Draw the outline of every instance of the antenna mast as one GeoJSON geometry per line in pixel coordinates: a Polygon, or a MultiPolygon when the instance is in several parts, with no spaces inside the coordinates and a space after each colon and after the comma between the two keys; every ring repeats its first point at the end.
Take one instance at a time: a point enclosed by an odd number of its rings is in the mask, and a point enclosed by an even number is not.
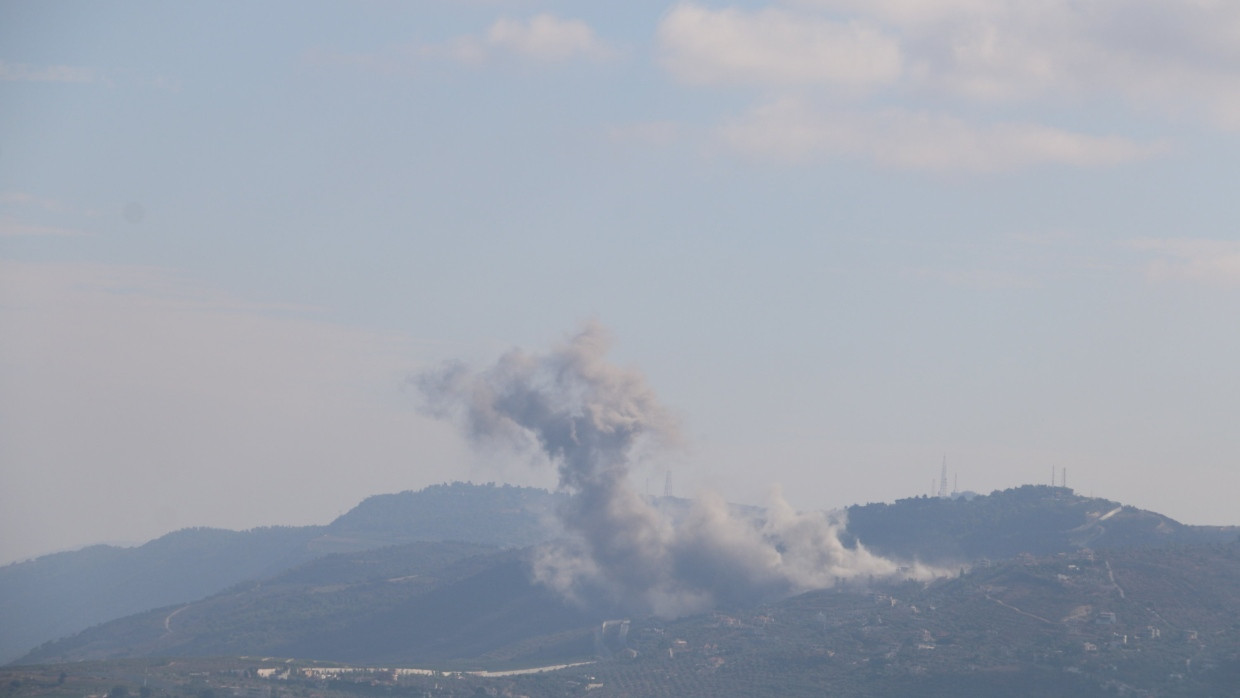
{"type": "Polygon", "coordinates": [[[944,498],[948,497],[946,484],[947,478],[946,458],[944,454],[942,465],[941,475],[939,481],[938,498],[944,498]]]}

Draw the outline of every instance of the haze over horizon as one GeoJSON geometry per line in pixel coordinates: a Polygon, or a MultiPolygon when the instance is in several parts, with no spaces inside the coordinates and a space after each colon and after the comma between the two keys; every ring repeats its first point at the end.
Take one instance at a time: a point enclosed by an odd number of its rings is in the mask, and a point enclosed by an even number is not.
{"type": "Polygon", "coordinates": [[[507,454],[477,454],[452,427],[421,414],[408,378],[449,359],[484,367],[514,347],[550,347],[592,321],[614,335],[613,361],[640,373],[681,425],[682,445],[640,463],[631,486],[660,489],[669,469],[678,496],[712,489],[731,502],[761,503],[775,483],[796,509],[827,509],[926,494],[944,456],[961,489],[984,492],[1048,480],[1066,467],[1069,487],[1197,524],[1238,524],[1234,496],[1240,489],[1240,196],[1240,5],[1172,0],[1052,0],[1035,8],[1007,0],[926,3],[793,0],[587,4],[549,0],[468,0],[454,3],[332,2],[193,6],[8,3],[0,7],[0,388],[0,563],[101,541],[144,541],[182,527],[324,524],[368,496],[457,480],[555,486],[556,473],[507,454]]]}

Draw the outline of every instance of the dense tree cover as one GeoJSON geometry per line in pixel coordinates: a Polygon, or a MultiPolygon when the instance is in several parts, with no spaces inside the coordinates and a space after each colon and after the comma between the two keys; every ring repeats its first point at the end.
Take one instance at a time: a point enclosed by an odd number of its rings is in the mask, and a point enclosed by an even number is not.
{"type": "Polygon", "coordinates": [[[318,556],[307,545],[322,533],[322,527],[282,528],[276,527],[240,532],[201,528],[180,530],[138,547],[93,546],[80,551],[60,553],[0,568],[0,663],[10,661],[37,644],[107,620],[159,606],[196,599],[246,579],[261,578],[318,556]]]}
{"type": "Polygon", "coordinates": [[[931,584],[876,585],[813,592],[760,608],[734,610],[652,626],[644,624],[630,632],[634,658],[597,664],[590,670],[605,687],[592,696],[679,696],[806,695],[895,696],[1002,695],[1008,696],[1233,695],[1240,656],[1240,544],[1126,550],[1010,561],[931,584]]]}
{"type": "Polygon", "coordinates": [[[1240,529],[1233,527],[1186,526],[1158,514],[1124,506],[1109,500],[1076,496],[1069,488],[1028,485],[967,499],[922,497],[899,500],[892,504],[874,503],[849,507],[847,532],[872,550],[893,557],[935,562],[969,562],[984,558],[999,560],[1022,554],[1046,555],[1086,548],[1110,548],[1187,543],[1236,541],[1240,529]]]}
{"type": "Polygon", "coordinates": [[[561,496],[540,489],[490,483],[483,485],[456,482],[428,487],[422,490],[372,496],[329,525],[329,534],[343,538],[359,536],[392,542],[452,540],[508,547],[522,547],[547,540],[551,533],[546,526],[554,519],[554,509],[561,496]]]}
{"type": "Polygon", "coordinates": [[[555,497],[546,491],[531,488],[455,483],[430,487],[420,491],[371,497],[327,526],[260,528],[242,532],[205,528],[182,529],[132,549],[100,545],[0,567],[0,664],[11,661],[35,646],[109,620],[158,607],[197,600],[244,581],[265,578],[330,553],[357,551],[409,542],[451,540],[509,547],[526,545],[545,539],[555,497]]]}
{"type": "MultiPolygon", "coordinates": [[[[632,617],[628,633],[610,638],[595,664],[542,676],[452,679],[442,695],[471,695],[475,690],[531,696],[578,695],[592,685],[591,696],[876,696],[931,695],[1093,696],[1149,690],[1161,695],[1226,695],[1240,669],[1240,543],[1090,551],[993,563],[933,583],[880,581],[848,583],[755,607],[721,608],[709,614],[669,621],[632,617]]],[[[205,637],[193,649],[198,653],[243,653],[227,641],[263,642],[271,657],[293,655],[384,666],[426,666],[443,670],[541,665],[591,658],[598,651],[591,635],[599,622],[529,585],[518,552],[472,555],[468,547],[420,549],[432,562],[415,560],[416,546],[315,562],[255,588],[235,590],[236,618],[193,618],[191,608],[172,619],[187,631],[201,626],[228,642],[212,646],[205,637]],[[394,584],[361,572],[377,564],[387,574],[408,572],[452,581],[392,597],[381,610],[332,616],[330,597],[359,598],[394,584]],[[297,628],[297,644],[246,635],[246,629],[297,628]],[[267,593],[282,586],[301,585],[310,601],[267,593]],[[405,567],[380,557],[410,554],[405,567]],[[339,590],[332,580],[354,580],[339,590]]],[[[332,681],[328,692],[397,695],[407,688],[432,686],[418,679],[390,685],[364,678],[332,681]]]]}
{"type": "Polygon", "coordinates": [[[327,556],[261,582],[246,583],[201,601],[140,614],[92,628],[74,637],[41,646],[21,660],[26,663],[142,655],[187,656],[258,654],[376,663],[491,655],[492,661],[526,661],[550,655],[588,656],[592,652],[591,629],[595,617],[568,605],[554,593],[532,583],[523,553],[464,543],[418,543],[368,551],[327,556]],[[545,638],[530,645],[528,638],[545,638]]]}
{"type": "MultiPolygon", "coordinates": [[[[135,654],[281,654],[369,662],[423,659],[484,661],[492,664],[551,663],[592,653],[591,622],[601,616],[581,613],[528,582],[518,551],[498,552],[486,544],[504,547],[549,534],[544,525],[557,505],[557,496],[531,488],[455,483],[402,494],[372,497],[329,526],[232,532],[190,528],[136,549],[149,558],[130,557],[128,566],[114,562],[121,549],[101,547],[0,569],[0,600],[57,600],[55,595],[4,596],[5,585],[21,579],[27,591],[41,583],[63,595],[93,584],[82,593],[82,603],[107,605],[121,587],[147,592],[143,602],[164,604],[161,608],[95,627],[76,637],[40,648],[29,660],[135,654]],[[227,590],[212,596],[168,599],[151,592],[153,583],[176,587],[175,580],[198,576],[194,581],[227,590]],[[449,544],[408,542],[438,536],[464,542],[449,544]],[[265,570],[237,578],[241,570],[265,570]]],[[[1176,573],[1174,567],[1194,564],[1195,547],[1162,551],[1176,561],[1163,566],[1141,557],[1126,558],[1123,548],[1187,540],[1236,539],[1236,529],[1187,527],[1160,516],[1103,500],[1078,497],[1064,488],[1029,486],[967,499],[918,498],[854,507],[849,512],[849,534],[882,554],[933,561],[999,561],[1020,554],[1047,555],[1112,546],[1107,558],[1122,579],[1121,563],[1140,576],[1137,592],[1162,600],[1138,611],[1196,620],[1198,610],[1240,601],[1194,593],[1195,582],[1176,573]]],[[[1071,666],[1083,643],[1066,641],[1044,623],[1003,609],[991,596],[1053,621],[1072,612],[1051,601],[1057,594],[1073,599],[1077,574],[1102,575],[1094,562],[1069,573],[1058,558],[976,569],[957,582],[935,585],[967,600],[959,605],[987,621],[982,626],[948,625],[934,638],[936,647],[994,647],[994,633],[1026,633],[1039,656],[1071,666]],[[1010,598],[980,588],[1021,590],[1010,598]]],[[[845,650],[871,653],[865,670],[887,676],[921,643],[904,638],[894,649],[877,644],[882,634],[859,625],[839,627],[845,650]]],[[[834,620],[848,614],[825,607],[806,610],[806,618],[821,612],[834,620]]],[[[899,614],[883,618],[889,628],[913,622],[899,614]]],[[[894,595],[908,600],[922,591],[900,590],[894,595]]],[[[756,638],[766,631],[759,627],[746,630],[756,638]]],[[[1215,617],[1190,623],[1209,626],[1215,617]]],[[[17,625],[4,625],[6,638],[17,625]]]]}

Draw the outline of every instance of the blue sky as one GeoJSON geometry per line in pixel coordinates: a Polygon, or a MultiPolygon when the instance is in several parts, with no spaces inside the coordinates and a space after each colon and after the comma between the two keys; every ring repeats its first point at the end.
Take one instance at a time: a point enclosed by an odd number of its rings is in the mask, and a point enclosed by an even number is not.
{"type": "Polygon", "coordinates": [[[0,562],[101,540],[138,542],[185,525],[233,527],[326,522],[366,496],[456,479],[553,485],[553,473],[512,454],[472,452],[449,427],[421,416],[405,378],[446,359],[485,364],[515,345],[539,351],[595,320],[614,335],[614,361],[640,369],[683,427],[683,444],[638,469],[659,491],[669,468],[678,495],[712,487],[729,499],[759,503],[776,483],[797,508],[828,508],[926,493],[945,455],[962,488],[983,491],[1049,480],[1051,468],[1068,468],[1068,485],[1195,523],[1234,523],[1240,477],[1240,121],[1240,5],[1206,0],[942,0],[579,3],[512,0],[171,5],[164,3],[5,3],[0,9],[0,562]]]}

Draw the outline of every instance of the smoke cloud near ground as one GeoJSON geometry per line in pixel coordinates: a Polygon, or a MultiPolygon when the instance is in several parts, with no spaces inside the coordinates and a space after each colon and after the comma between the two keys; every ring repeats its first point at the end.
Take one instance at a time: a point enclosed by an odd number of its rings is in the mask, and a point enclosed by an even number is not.
{"type": "Polygon", "coordinates": [[[542,355],[513,350],[488,369],[476,372],[460,364],[450,364],[415,379],[433,415],[458,421],[474,443],[536,449],[558,469],[559,488],[570,495],[559,515],[569,537],[540,549],[533,563],[536,580],[579,602],[615,604],[631,612],[646,612],[669,617],[705,610],[717,604],[751,602],[834,585],[844,580],[909,573],[897,563],[872,554],[859,544],[847,546],[840,539],[843,523],[824,514],[795,512],[776,493],[762,515],[742,516],[715,494],[698,497],[687,514],[675,520],[632,488],[629,475],[634,458],[644,449],[676,442],[676,422],[661,405],[639,372],[608,363],[609,336],[598,324],[590,324],[563,344],[542,355]]]}

